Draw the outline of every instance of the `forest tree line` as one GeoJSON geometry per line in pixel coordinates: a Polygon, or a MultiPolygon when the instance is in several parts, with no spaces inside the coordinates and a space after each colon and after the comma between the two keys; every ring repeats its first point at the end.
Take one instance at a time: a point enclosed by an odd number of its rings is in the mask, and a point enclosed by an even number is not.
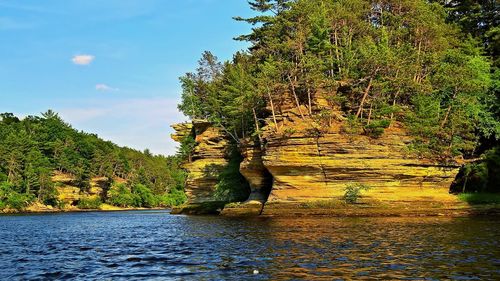
{"type": "Polygon", "coordinates": [[[263,125],[279,134],[288,129],[279,121],[283,105],[293,106],[300,117],[310,123],[312,128],[327,129],[332,120],[340,121],[358,133],[378,138],[394,121],[401,122],[414,139],[410,150],[421,157],[432,158],[445,162],[458,158],[475,158],[485,151],[497,145],[500,137],[500,63],[498,59],[500,44],[499,6],[496,0],[472,1],[446,0],[257,0],[248,2],[257,15],[250,18],[234,17],[253,26],[251,33],[235,38],[250,43],[249,49],[235,54],[232,60],[221,62],[209,51],[204,52],[197,69],[180,78],[183,91],[179,109],[188,117],[207,119],[223,129],[237,145],[243,138],[253,137],[258,141],[263,125]],[[326,108],[315,105],[317,95],[325,96],[330,106],[326,108]]]}
{"type": "Polygon", "coordinates": [[[52,178],[55,171],[71,175],[74,179],[74,185],[80,188],[82,195],[90,190],[90,182],[93,177],[108,177],[111,198],[109,203],[122,206],[150,207],[164,203],[169,205],[182,203],[184,197],[183,190],[185,175],[179,165],[181,158],[173,156],[152,155],[147,149],[143,152],[125,147],[120,147],[109,141],[104,141],[94,134],[90,134],[76,130],[62,120],[57,113],[50,110],[38,116],[30,116],[20,119],[9,112],[0,114],[0,199],[1,207],[23,207],[34,201],[55,206],[59,205],[57,190],[52,178]],[[149,198],[146,203],[141,200],[139,195],[148,193],[143,198],[149,198]],[[114,183],[115,178],[127,183],[120,185],[114,183]]]}

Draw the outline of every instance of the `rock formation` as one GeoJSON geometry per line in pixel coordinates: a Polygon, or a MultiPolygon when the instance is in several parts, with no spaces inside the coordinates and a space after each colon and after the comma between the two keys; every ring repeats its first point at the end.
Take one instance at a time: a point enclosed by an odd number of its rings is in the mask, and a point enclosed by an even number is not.
{"type": "Polygon", "coordinates": [[[240,173],[248,180],[251,191],[250,195],[247,201],[256,201],[262,203],[266,202],[272,187],[272,176],[264,165],[262,157],[263,156],[263,152],[259,144],[252,142],[247,143],[240,144],[240,151],[243,157],[243,160],[240,164],[240,173]]]}
{"type": "MultiPolygon", "coordinates": [[[[279,116],[278,132],[270,119],[263,130],[262,145],[249,142],[241,143],[240,148],[243,159],[240,165],[240,171],[250,184],[251,194],[247,201],[239,205],[231,204],[224,209],[224,214],[282,214],[286,212],[297,212],[298,207],[309,209],[313,206],[329,209],[345,209],[342,198],[347,184],[360,183],[372,188],[363,194],[361,202],[368,205],[389,206],[398,206],[404,209],[411,209],[413,205],[427,209],[457,203],[456,199],[447,192],[459,169],[459,165],[444,165],[428,160],[420,159],[409,151],[408,147],[412,139],[402,126],[396,122],[377,139],[359,133],[351,134],[345,132],[345,121],[335,119],[327,126],[318,126],[317,122],[307,116],[304,120],[292,108],[279,116]],[[325,207],[325,202],[333,205],[325,207]]],[[[200,203],[214,201],[213,195],[218,173],[227,162],[225,155],[225,147],[229,144],[222,131],[211,126],[208,122],[195,121],[191,124],[173,126],[177,133],[172,137],[177,140],[186,135],[186,130],[191,130],[195,136],[197,145],[193,153],[193,161],[184,165],[189,174],[186,190],[190,203],[200,203]]]]}
{"type": "MultiPolygon", "coordinates": [[[[76,182],[76,178],[72,175],[67,173],[63,173],[56,171],[52,177],[52,181],[56,183],[56,188],[58,195],[58,200],[68,206],[72,206],[76,205],[81,198],[90,197],[96,197],[105,198],[107,191],[109,187],[109,182],[108,178],[104,177],[93,177],[90,181],[90,189],[86,192],[82,192],[75,182],[76,182]]],[[[115,181],[120,183],[123,179],[116,178],[115,181]]]]}
{"type": "Polygon", "coordinates": [[[195,120],[192,122],[173,125],[173,129],[176,131],[171,137],[180,143],[185,137],[190,136],[194,138],[196,144],[190,158],[192,159],[182,166],[189,173],[185,187],[185,191],[188,197],[188,204],[196,204],[217,201],[215,197],[215,189],[219,175],[228,163],[226,150],[228,149],[228,142],[221,130],[213,126],[208,122],[204,120],[195,120]]]}

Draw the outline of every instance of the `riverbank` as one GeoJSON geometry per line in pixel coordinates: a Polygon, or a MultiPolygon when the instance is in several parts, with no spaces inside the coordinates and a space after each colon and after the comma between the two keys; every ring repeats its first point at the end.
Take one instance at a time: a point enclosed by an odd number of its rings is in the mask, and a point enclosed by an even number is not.
{"type": "Polygon", "coordinates": [[[223,216],[236,217],[247,217],[251,216],[268,217],[305,217],[309,216],[352,217],[431,217],[435,216],[454,217],[461,217],[487,215],[500,215],[500,202],[475,204],[460,200],[446,200],[440,201],[428,199],[429,200],[380,200],[364,198],[355,203],[348,203],[340,199],[321,200],[317,201],[287,202],[274,201],[263,204],[257,201],[251,201],[243,203],[237,203],[223,204],[223,202],[209,202],[193,204],[189,204],[173,208],[172,214],[202,215],[205,214],[219,214],[223,216]]]}
{"type": "Polygon", "coordinates": [[[107,204],[102,204],[99,208],[95,209],[81,209],[75,206],[66,207],[61,209],[37,203],[28,206],[25,210],[6,209],[0,210],[0,214],[25,214],[48,213],[62,213],[85,212],[110,212],[123,211],[146,210],[165,210],[169,208],[158,207],[154,208],[125,207],[119,207],[107,204]]]}

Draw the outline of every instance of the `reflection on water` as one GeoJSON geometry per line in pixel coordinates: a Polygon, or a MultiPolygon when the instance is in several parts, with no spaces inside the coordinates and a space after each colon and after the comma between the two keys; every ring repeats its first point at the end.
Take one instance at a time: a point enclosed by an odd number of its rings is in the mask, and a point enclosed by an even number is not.
{"type": "Polygon", "coordinates": [[[56,214],[48,215],[0,216],[0,280],[33,279],[93,279],[122,280],[145,279],[152,280],[301,280],[371,280],[375,279],[428,280],[500,280],[500,221],[498,217],[452,219],[448,218],[261,218],[241,219],[218,217],[203,217],[171,216],[168,212],[144,211],[140,212],[56,214]],[[260,274],[252,274],[255,269],[259,270],[260,274]]]}

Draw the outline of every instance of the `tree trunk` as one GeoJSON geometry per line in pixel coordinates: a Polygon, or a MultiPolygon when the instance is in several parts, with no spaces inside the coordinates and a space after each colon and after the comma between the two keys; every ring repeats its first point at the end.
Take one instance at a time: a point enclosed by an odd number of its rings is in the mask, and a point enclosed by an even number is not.
{"type": "Polygon", "coordinates": [[[252,108],[253,115],[255,124],[258,137],[260,145],[261,145],[262,147],[263,143],[260,131],[260,127],[258,121],[258,119],[256,113],[255,108],[252,108]]]}
{"type": "Polygon", "coordinates": [[[268,98],[269,98],[272,111],[273,120],[274,122],[276,131],[278,132],[279,129],[278,126],[277,122],[276,117],[274,106],[273,100],[270,92],[268,88],[267,90],[268,98]]]}
{"type": "Polygon", "coordinates": [[[308,98],[309,114],[311,117],[312,115],[312,108],[311,93],[310,87],[307,88],[308,98]]]}
{"type": "Polygon", "coordinates": [[[372,109],[373,105],[371,103],[370,106],[368,117],[367,124],[369,125],[371,121],[372,109]]]}
{"type": "Polygon", "coordinates": [[[371,76],[367,87],[362,98],[360,105],[356,114],[356,119],[359,118],[360,115],[363,109],[364,103],[367,97],[372,86],[373,79],[371,76]]]}
{"type": "Polygon", "coordinates": [[[300,106],[299,100],[297,94],[296,96],[295,86],[291,79],[290,75],[288,75],[288,79],[292,90],[292,93],[295,99],[297,108],[300,114],[302,119],[304,120],[305,118],[301,109],[300,106]]]}
{"type": "MultiPolygon", "coordinates": [[[[399,95],[400,91],[399,87],[394,97],[393,104],[393,111],[394,109],[394,108],[396,104],[396,100],[399,95]]],[[[389,127],[393,126],[392,125],[392,123],[394,116],[394,112],[391,112],[390,122],[389,127]]]]}
{"type": "Polygon", "coordinates": [[[457,92],[455,91],[453,95],[452,99],[449,106],[448,107],[444,118],[440,126],[441,129],[443,129],[446,124],[448,119],[451,112],[452,107],[452,103],[453,101],[456,97],[457,92]]]}
{"type": "MultiPolygon", "coordinates": [[[[419,81],[419,77],[421,72],[421,64],[420,60],[421,52],[421,45],[422,41],[421,38],[418,42],[417,59],[417,67],[416,72],[414,77],[414,81],[417,82],[419,81]]],[[[417,36],[418,34],[418,27],[417,29],[417,36]]]]}
{"type": "Polygon", "coordinates": [[[447,109],[445,116],[442,122],[441,123],[440,127],[442,130],[447,122],[448,117],[449,119],[449,115],[451,111],[452,106],[450,105],[452,104],[450,104],[447,109]]]}
{"type": "MultiPolygon", "coordinates": [[[[340,60],[340,58],[338,46],[338,40],[337,31],[335,28],[334,35],[335,50],[337,62],[338,64],[340,60]]],[[[339,76],[341,73],[341,68],[339,63],[338,66],[339,76]]],[[[332,75],[333,73],[333,63],[332,65],[332,75]]],[[[332,76],[333,78],[333,75],[332,76]]]]}

